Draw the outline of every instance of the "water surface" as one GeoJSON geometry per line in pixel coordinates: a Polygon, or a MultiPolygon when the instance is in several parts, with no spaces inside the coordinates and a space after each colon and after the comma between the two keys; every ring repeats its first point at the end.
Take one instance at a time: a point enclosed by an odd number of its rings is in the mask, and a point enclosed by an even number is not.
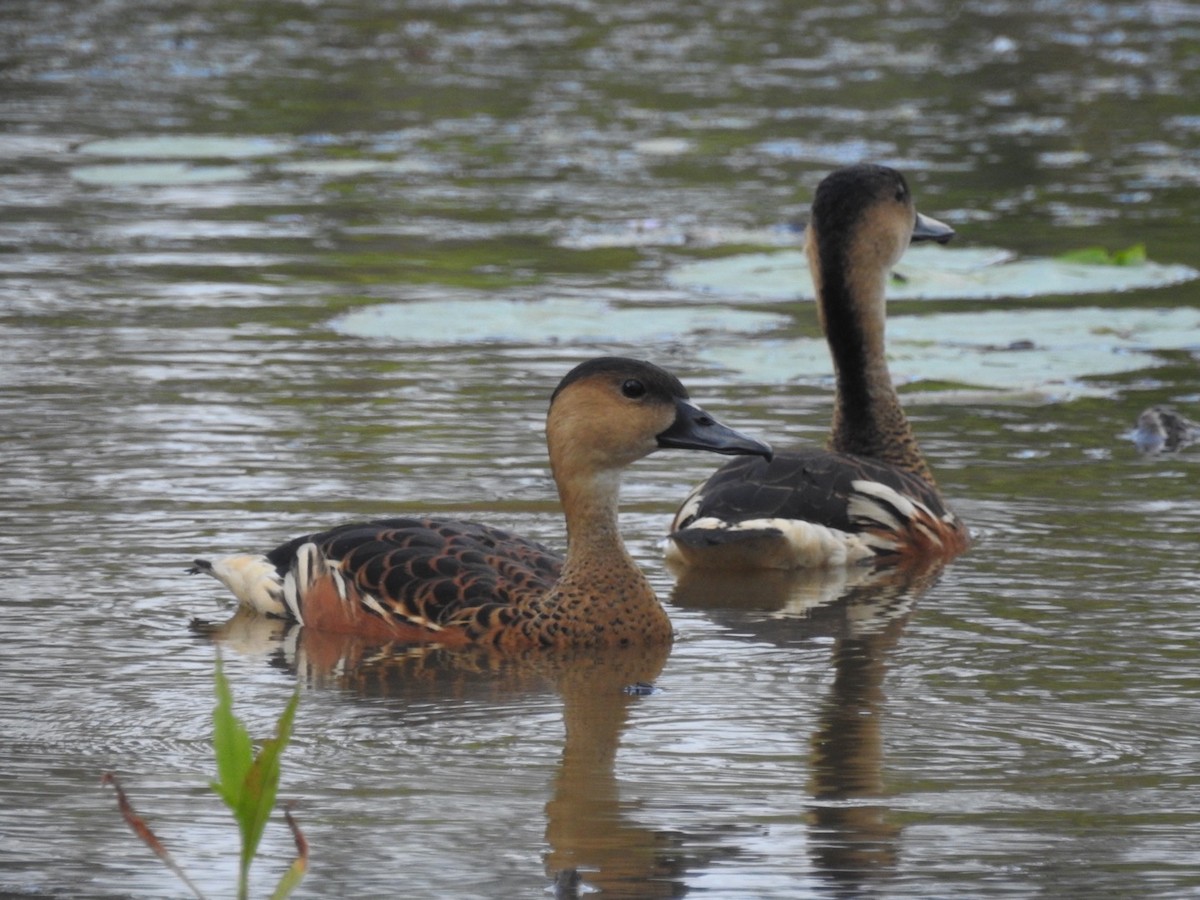
{"type": "MultiPolygon", "coordinates": [[[[216,583],[183,575],[193,556],[264,547],[325,522],[414,511],[470,516],[562,544],[540,431],[550,389],[576,361],[604,352],[647,356],[672,367],[714,413],[777,442],[821,440],[830,415],[828,375],[738,377],[708,351],[725,339],[721,326],[656,328],[656,317],[722,303],[670,280],[679,265],[771,246],[727,236],[772,234],[779,249],[825,171],[867,157],[906,171],[921,208],[958,228],[960,244],[1040,257],[1144,242],[1153,261],[1196,268],[1200,14],[1188,3],[785,4],[566,3],[72,4],[15,0],[0,22],[0,541],[4,695],[0,702],[0,891],[19,896],[160,897],[184,892],[125,828],[99,774],[118,771],[138,808],[211,896],[231,894],[236,846],[231,820],[208,788],[214,641],[188,630],[192,616],[222,623],[231,613],[216,583]],[[499,342],[370,339],[338,327],[345,316],[380,304],[560,300],[647,315],[645,334],[519,334],[499,342]],[[653,232],[680,240],[610,239],[653,232]]],[[[622,525],[678,628],[669,656],[504,665],[346,647],[239,621],[219,638],[240,714],[264,737],[297,683],[303,696],[281,783],[312,845],[312,868],[298,895],[518,897],[593,891],[613,897],[1185,897],[1200,889],[1200,801],[1196,453],[1140,460],[1124,436],[1143,406],[1170,401],[1197,417],[1196,334],[1183,332],[1143,361],[1026,394],[948,390],[905,362],[909,410],[945,492],[978,534],[975,548],[944,571],[883,583],[812,583],[798,578],[675,586],[659,546],[675,505],[717,462],[695,454],[657,455],[629,473],[622,525]],[[638,679],[659,688],[645,697],[618,689],[638,679]]],[[[930,314],[1070,312],[1091,332],[1133,310],[1184,312],[1198,305],[1194,282],[1157,289],[998,301],[897,301],[890,314],[940,346],[930,314]]],[[[782,346],[817,335],[811,306],[766,298],[729,303],[762,316],[760,338],[782,346]]],[[[285,826],[269,824],[254,885],[264,895],[292,852],[285,826]]]]}

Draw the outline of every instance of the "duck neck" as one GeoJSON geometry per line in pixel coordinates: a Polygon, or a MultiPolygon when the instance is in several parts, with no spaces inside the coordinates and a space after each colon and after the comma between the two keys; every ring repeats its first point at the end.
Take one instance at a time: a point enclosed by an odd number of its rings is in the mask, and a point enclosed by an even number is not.
{"type": "Polygon", "coordinates": [[[618,470],[607,470],[571,479],[559,485],[559,493],[566,520],[568,544],[563,575],[604,562],[619,560],[628,567],[636,569],[620,535],[618,514],[620,474],[618,470]]]}
{"type": "Polygon", "coordinates": [[[832,426],[829,445],[832,450],[881,460],[918,476],[931,485],[936,484],[925,462],[895,389],[886,360],[885,335],[885,285],[891,271],[882,269],[877,275],[849,275],[844,260],[823,260],[818,270],[823,274],[817,287],[821,315],[835,370],[836,386],[832,426]]]}
{"type": "Polygon", "coordinates": [[[621,537],[618,520],[619,470],[611,469],[567,478],[556,472],[567,528],[568,544],[561,577],[541,603],[541,614],[554,617],[562,630],[571,632],[571,643],[601,645],[668,643],[672,634],[669,620],[647,579],[628,552],[621,537]]]}

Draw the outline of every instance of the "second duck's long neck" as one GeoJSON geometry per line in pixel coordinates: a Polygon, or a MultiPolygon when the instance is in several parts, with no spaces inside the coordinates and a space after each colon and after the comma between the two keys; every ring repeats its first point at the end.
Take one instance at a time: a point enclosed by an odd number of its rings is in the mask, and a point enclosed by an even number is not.
{"type": "Polygon", "coordinates": [[[818,286],[818,300],[835,370],[836,390],[830,444],[831,449],[881,460],[917,475],[932,485],[936,484],[924,460],[895,390],[886,361],[884,290],[890,272],[884,271],[876,275],[849,274],[844,261],[822,258],[820,267],[821,277],[818,286]]]}

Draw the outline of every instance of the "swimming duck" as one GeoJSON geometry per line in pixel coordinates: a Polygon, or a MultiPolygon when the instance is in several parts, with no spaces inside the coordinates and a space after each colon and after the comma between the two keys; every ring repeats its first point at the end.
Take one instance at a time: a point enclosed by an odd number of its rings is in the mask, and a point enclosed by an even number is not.
{"type": "Polygon", "coordinates": [[[948,242],[955,232],[947,225],[917,212],[905,179],[890,167],[863,164],[835,170],[818,185],[806,234],[806,251],[816,291],[818,316],[831,351],[836,378],[832,428],[826,449],[796,449],[778,453],[772,458],[728,463],[689,495],[674,518],[667,550],[668,561],[675,565],[728,569],[795,568],[934,556],[950,558],[966,548],[969,532],[945,504],[916,441],[891,380],[885,356],[885,286],[892,269],[912,240],[948,242]]]}
{"type": "Polygon", "coordinates": [[[482,645],[508,650],[541,647],[611,646],[670,642],[672,628],[648,581],[628,553],[618,531],[618,490],[621,470],[660,447],[770,456],[769,446],[726,427],[690,401],[686,388],[673,376],[648,362],[609,357],[583,362],[564,377],[552,395],[546,427],[550,463],[564,511],[568,536],[565,558],[537,543],[487,525],[431,518],[396,518],[346,525],[298,537],[265,554],[195,560],[190,572],[209,574],[225,584],[245,607],[294,620],[308,627],[378,639],[434,643],[451,647],[482,645]]]}
{"type": "Polygon", "coordinates": [[[1174,408],[1167,406],[1154,406],[1146,409],[1139,415],[1134,429],[1130,436],[1139,452],[1151,455],[1163,452],[1174,452],[1200,440],[1200,425],[1177,412],[1174,408]]]}

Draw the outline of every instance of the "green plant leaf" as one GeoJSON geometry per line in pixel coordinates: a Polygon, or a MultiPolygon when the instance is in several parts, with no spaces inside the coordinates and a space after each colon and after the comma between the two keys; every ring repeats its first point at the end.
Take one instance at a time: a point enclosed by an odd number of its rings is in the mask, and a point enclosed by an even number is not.
{"type": "Polygon", "coordinates": [[[262,747],[245,775],[238,806],[235,812],[242,834],[242,865],[247,868],[254,857],[266,823],[274,806],[280,775],[280,758],[290,738],[299,697],[299,693],[294,693],[277,723],[276,736],[263,742],[262,747]]]}
{"type": "Polygon", "coordinates": [[[212,784],[214,790],[236,815],[241,802],[243,785],[253,762],[252,742],[244,726],[233,713],[231,692],[228,682],[223,673],[223,662],[218,657],[215,673],[215,682],[217,702],[214,712],[214,729],[213,740],[218,777],[212,784]]]}
{"type": "Polygon", "coordinates": [[[1092,265],[1115,266],[1122,267],[1143,265],[1148,261],[1144,244],[1139,243],[1122,250],[1116,251],[1111,253],[1102,247],[1090,247],[1068,252],[1057,257],[1060,261],[1092,265]]]}
{"type": "Polygon", "coordinates": [[[1128,247],[1125,250],[1114,252],[1113,257],[1115,264],[1123,266],[1134,266],[1146,264],[1147,260],[1145,245],[1140,243],[1128,247]]]}

